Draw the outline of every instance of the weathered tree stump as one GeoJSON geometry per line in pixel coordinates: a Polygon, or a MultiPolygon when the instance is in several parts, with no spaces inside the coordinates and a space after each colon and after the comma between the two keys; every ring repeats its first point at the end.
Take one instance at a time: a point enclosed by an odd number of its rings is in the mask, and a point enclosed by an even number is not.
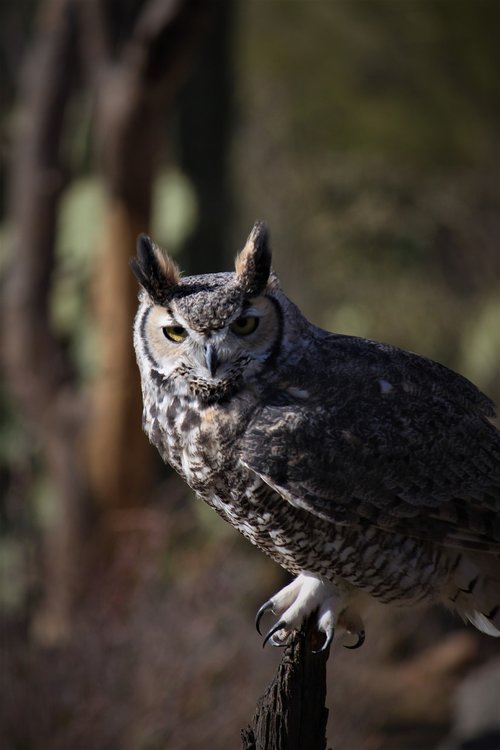
{"type": "Polygon", "coordinates": [[[285,648],[283,656],[274,679],[258,702],[252,723],[241,732],[242,750],[326,750],[326,729],[328,710],[325,705],[326,693],[326,665],[329,655],[329,649],[315,654],[314,649],[318,649],[318,635],[309,620],[303,631],[299,632],[285,648]]]}

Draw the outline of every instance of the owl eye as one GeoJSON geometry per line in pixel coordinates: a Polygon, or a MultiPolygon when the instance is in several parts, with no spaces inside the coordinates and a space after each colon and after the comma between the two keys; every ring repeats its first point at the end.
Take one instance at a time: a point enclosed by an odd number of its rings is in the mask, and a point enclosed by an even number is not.
{"type": "Polygon", "coordinates": [[[176,325],[171,326],[166,326],[162,329],[164,334],[166,338],[173,342],[178,343],[182,342],[187,338],[188,332],[182,326],[176,325]]]}
{"type": "Polygon", "coordinates": [[[242,316],[234,321],[230,326],[230,330],[234,333],[241,336],[249,335],[255,331],[259,323],[259,318],[255,316],[242,316]]]}

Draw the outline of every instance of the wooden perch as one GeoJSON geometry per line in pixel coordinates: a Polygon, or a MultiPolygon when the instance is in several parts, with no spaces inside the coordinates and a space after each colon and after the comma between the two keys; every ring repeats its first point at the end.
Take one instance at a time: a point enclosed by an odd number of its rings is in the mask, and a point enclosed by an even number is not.
{"type": "Polygon", "coordinates": [[[289,645],[285,647],[284,653],[273,681],[258,702],[252,723],[241,732],[242,750],[326,750],[326,729],[328,710],[325,706],[326,692],[326,665],[329,655],[329,649],[315,654],[313,650],[318,648],[318,634],[309,620],[304,630],[296,634],[289,645]]]}

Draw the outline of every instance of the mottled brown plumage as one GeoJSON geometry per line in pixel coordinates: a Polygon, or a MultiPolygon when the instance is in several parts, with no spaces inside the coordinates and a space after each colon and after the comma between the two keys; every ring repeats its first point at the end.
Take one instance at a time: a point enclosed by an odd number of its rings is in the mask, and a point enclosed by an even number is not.
{"type": "Polygon", "coordinates": [[[142,236],[133,269],[143,288],[133,336],[142,380],[145,430],[155,446],[196,492],[224,518],[297,578],[262,607],[262,611],[272,608],[280,618],[267,636],[278,643],[312,611],[318,610],[318,626],[329,642],[335,629],[356,633],[362,643],[362,609],[368,597],[402,605],[425,601],[442,601],[490,635],[500,635],[500,434],[492,423],[493,405],[471,382],[435,362],[385,344],[323,331],[309,323],[281,290],[270,270],[271,257],[265,225],[257,223],[236,261],[236,272],[180,278],[171,261],[163,263],[153,242],[142,236]]]}

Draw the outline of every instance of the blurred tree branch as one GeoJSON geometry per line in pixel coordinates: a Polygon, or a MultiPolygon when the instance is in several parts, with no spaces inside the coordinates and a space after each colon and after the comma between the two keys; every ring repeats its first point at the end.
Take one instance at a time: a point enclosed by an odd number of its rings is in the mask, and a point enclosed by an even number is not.
{"type": "Polygon", "coordinates": [[[44,451],[57,501],[57,516],[45,544],[47,585],[44,612],[52,612],[47,621],[41,616],[39,623],[48,640],[56,639],[67,631],[69,606],[74,594],[79,552],[79,535],[86,494],[79,453],[81,405],[71,363],[53,328],[49,311],[49,295],[55,260],[55,242],[58,205],[65,182],[65,166],[60,155],[66,105],[74,83],[76,22],[73,4],[64,0],[49,0],[40,13],[40,31],[23,79],[22,110],[12,152],[10,196],[10,216],[12,228],[12,259],[5,286],[3,317],[3,362],[7,378],[23,415],[44,451]]]}
{"type": "MultiPolygon", "coordinates": [[[[126,260],[133,254],[137,234],[149,226],[152,184],[163,147],[166,115],[187,68],[213,3],[199,0],[138,0],[131,4],[110,3],[105,0],[47,0],[40,6],[38,33],[27,65],[21,97],[20,125],[16,132],[11,167],[10,215],[12,230],[12,258],[5,285],[3,358],[8,381],[25,420],[36,435],[48,467],[56,508],[56,519],[45,540],[45,602],[37,621],[40,637],[52,642],[68,632],[71,608],[81,571],[79,557],[85,532],[84,515],[90,508],[103,510],[141,503],[151,481],[149,446],[141,431],[140,385],[130,337],[138,290],[126,260]],[[94,322],[100,338],[100,369],[90,389],[90,409],[67,352],[56,334],[50,314],[59,203],[67,179],[63,145],[67,131],[66,110],[81,79],[87,78],[95,100],[95,131],[107,202],[95,273],[94,322]]],[[[101,532],[106,526],[106,513],[99,516],[101,532]]]]}
{"type": "Polygon", "coordinates": [[[165,139],[166,115],[185,73],[212,4],[195,0],[142,2],[137,5],[137,14],[131,24],[125,8],[116,5],[111,15],[106,4],[97,0],[81,0],[79,5],[85,32],[83,38],[83,57],[95,103],[95,132],[107,202],[95,270],[94,314],[101,339],[102,355],[100,371],[93,390],[91,416],[86,439],[89,475],[94,496],[102,507],[113,508],[134,505],[152,482],[152,454],[141,429],[141,402],[139,378],[131,341],[132,323],[136,308],[137,287],[128,267],[128,258],[134,254],[137,235],[149,227],[152,186],[165,139]],[[122,29],[122,38],[112,39],[116,28],[122,29]]]}
{"type": "Polygon", "coordinates": [[[218,0],[214,10],[213,22],[204,38],[198,64],[182,90],[180,98],[178,136],[181,168],[188,175],[197,199],[198,212],[196,225],[183,248],[183,259],[187,271],[195,273],[211,272],[224,269],[233,259],[233,247],[230,241],[231,220],[234,214],[234,187],[231,183],[230,164],[231,160],[232,132],[234,121],[234,87],[232,62],[234,37],[233,29],[236,5],[232,0],[218,0]]]}

